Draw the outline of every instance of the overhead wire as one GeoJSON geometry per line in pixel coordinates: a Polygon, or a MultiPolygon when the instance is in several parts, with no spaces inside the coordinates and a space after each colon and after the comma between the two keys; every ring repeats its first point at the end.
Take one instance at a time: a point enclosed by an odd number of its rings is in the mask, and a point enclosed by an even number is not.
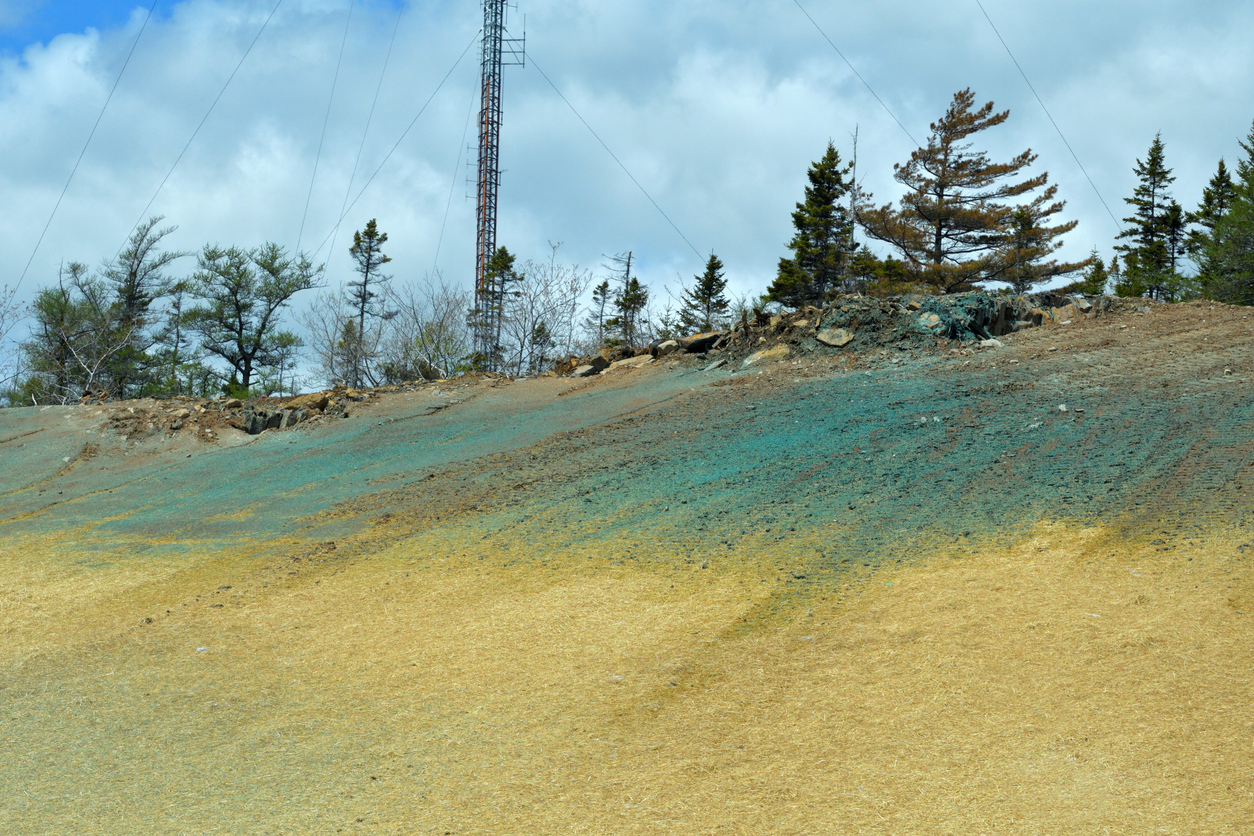
{"type": "Polygon", "coordinates": [[[798,0],[792,0],[796,5],[849,68],[858,79],[866,88],[885,111],[916,146],[920,144],[860,73],[852,63],[837,46],[805,8],[801,4],[798,0]]]}
{"type": "MultiPolygon", "coordinates": [[[[181,161],[235,77],[284,1],[278,0],[275,5],[216,96],[200,122],[141,213],[126,235],[126,240],[137,229],[176,168],[181,161]]],[[[125,241],[115,255],[115,260],[125,246],[125,241]]]]}
{"type": "Polygon", "coordinates": [[[701,254],[653,198],[595,131],[535,61],[533,55],[529,53],[528,58],[536,69],[572,112],[644,195],[655,208],[699,258],[705,258],[701,254]]]}
{"type": "Polygon", "coordinates": [[[1022,77],[1078,166],[1114,223],[1122,231],[1122,226],[1108,206],[1096,184],[1090,176],[1055,120],[997,28],[980,0],[975,0],[978,7],[1022,77]]]}
{"type": "Polygon", "coordinates": [[[331,88],[317,151],[306,202],[298,235],[296,250],[299,251],[314,186],[322,152],[340,71],[348,34],[350,29],[353,9],[355,5],[355,0],[350,0],[349,8],[331,88]]]}
{"type": "Polygon", "coordinates": [[[472,93],[468,107],[462,136],[459,145],[458,156],[456,160],[448,197],[446,203],[446,209],[433,261],[432,277],[438,272],[438,260],[451,208],[451,204],[457,181],[457,172],[460,168],[470,121],[474,111],[474,104],[478,91],[472,88],[472,93]]]}
{"type": "MultiPolygon", "coordinates": [[[[398,9],[395,23],[383,65],[363,132],[363,134],[346,189],[341,208],[341,220],[345,211],[362,155],[382,86],[390,60],[399,27],[400,22],[405,6],[401,5],[398,9]]],[[[333,252],[340,224],[338,221],[332,233],[331,246],[329,252],[333,252]]]]}
{"type": "Polygon", "coordinates": [[[36,243],[31,255],[15,285],[14,292],[21,285],[56,214],[81,163],[99,125],[116,91],[157,4],[158,0],[153,0],[113,84],[97,118],[64,186],[36,243]]]}
{"type": "Polygon", "coordinates": [[[428,107],[459,65],[471,48],[479,39],[480,29],[475,34],[460,55],[412,120],[364,185],[357,195],[341,214],[331,232],[329,232],[317,249],[311,254],[311,259],[317,256],[327,244],[338,229],[344,218],[366,191],[428,107]]]}

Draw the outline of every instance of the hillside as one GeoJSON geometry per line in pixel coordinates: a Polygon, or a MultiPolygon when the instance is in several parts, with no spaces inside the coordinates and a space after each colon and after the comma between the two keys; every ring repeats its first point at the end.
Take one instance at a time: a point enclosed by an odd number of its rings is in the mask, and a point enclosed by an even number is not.
{"type": "Polygon", "coordinates": [[[847,310],[855,338],[841,349],[819,344],[803,312],[707,354],[641,358],[586,378],[468,378],[370,393],[337,393],[333,406],[293,426],[250,436],[221,404],[150,402],[0,410],[0,831],[11,834],[292,833],[873,833],[1237,833],[1254,819],[1254,571],[1254,327],[1248,309],[1196,303],[1118,308],[999,336],[1000,346],[900,337],[847,310]]]}

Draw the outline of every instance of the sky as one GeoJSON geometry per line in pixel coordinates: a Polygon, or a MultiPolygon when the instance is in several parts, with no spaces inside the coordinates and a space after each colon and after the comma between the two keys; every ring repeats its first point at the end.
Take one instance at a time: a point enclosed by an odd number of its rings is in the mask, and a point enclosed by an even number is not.
{"type": "MultiPolygon", "coordinates": [[[[711,251],[720,255],[735,293],[765,291],[791,236],[791,211],[803,195],[807,169],[831,140],[847,161],[857,145],[858,179],[882,203],[902,194],[892,175],[963,87],[1011,112],[1008,122],[974,138],[996,160],[1033,148],[1079,226],[1066,237],[1065,258],[1082,259],[1094,248],[1109,259],[1118,225],[1127,214],[1137,160],[1161,131],[1178,201],[1191,210],[1221,156],[1234,163],[1254,118],[1254,4],[1226,0],[1107,2],[982,0],[985,8],[1097,187],[1093,189],[973,0],[800,1],[883,103],[875,99],[793,0],[520,0],[508,15],[512,35],[526,34],[528,65],[505,68],[498,241],[523,259],[545,260],[558,242],[558,260],[601,271],[606,255],[631,250],[642,277],[661,295],[694,277],[711,251]],[[545,79],[546,75],[649,194],[647,198],[545,79]]],[[[0,280],[27,302],[68,260],[97,264],[115,254],[139,219],[158,213],[177,228],[169,247],[193,253],[209,243],[255,246],[269,240],[315,253],[332,285],[349,278],[351,233],[373,218],[386,233],[396,282],[420,280],[436,271],[468,289],[473,277],[475,216],[472,192],[481,5],[469,0],[157,0],[74,2],[63,0],[0,0],[0,280]],[[51,214],[133,45],[135,50],[55,215],[51,214]],[[240,68],[210,113],[211,105],[238,64],[240,68]]],[[[187,257],[175,272],[192,272],[195,259],[187,257]]]]}

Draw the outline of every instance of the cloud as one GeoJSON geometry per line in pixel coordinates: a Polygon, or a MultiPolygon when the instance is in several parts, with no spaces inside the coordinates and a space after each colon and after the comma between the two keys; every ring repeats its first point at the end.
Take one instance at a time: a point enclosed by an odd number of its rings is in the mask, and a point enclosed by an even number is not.
{"type": "Polygon", "coordinates": [[[20,23],[29,16],[34,9],[40,4],[42,0],[0,0],[0,28],[6,28],[14,26],[20,23]]]}
{"type": "MultiPolygon", "coordinates": [[[[500,241],[525,258],[545,255],[548,241],[563,241],[562,256],[594,268],[606,253],[634,249],[644,276],[658,286],[699,273],[704,253],[718,251],[738,292],[764,290],[791,234],[789,212],[801,197],[807,168],[831,139],[848,159],[857,127],[859,175],[880,201],[899,195],[890,171],[914,146],[791,1],[669,2],[523,0],[531,66],[505,69],[500,241]],[[537,71],[537,63],[697,249],[694,253],[582,125],[537,71]]],[[[357,1],[305,224],[300,231],[348,3],[287,0],[150,208],[181,227],[172,245],[190,251],[210,242],[318,247],[334,228],[352,175],[356,194],[472,39],[481,22],[476,4],[441,2],[406,5],[369,135],[361,139],[398,8],[393,3],[357,1]]],[[[988,0],[984,4],[1116,216],[1123,217],[1134,163],[1160,129],[1177,176],[1175,195],[1191,208],[1221,155],[1232,161],[1254,115],[1254,80],[1243,37],[1254,27],[1254,10],[1240,3],[1016,3],[988,0]]],[[[270,0],[184,0],[150,23],[31,269],[22,294],[54,277],[60,259],[99,261],[117,250],[272,8],[270,0]]],[[[1013,112],[1007,124],[979,139],[996,159],[1034,148],[1081,226],[1070,235],[1066,256],[1083,257],[1093,245],[1108,253],[1117,229],[976,7],[907,0],[835,6],[803,3],[910,133],[922,141],[957,89],[967,87],[1013,112]]],[[[0,251],[0,269],[10,282],[20,273],[135,37],[141,18],[132,16],[126,26],[66,33],[0,62],[0,194],[8,245],[0,251]]],[[[397,279],[419,278],[436,265],[450,278],[468,285],[473,268],[475,206],[466,199],[473,153],[478,61],[472,48],[345,220],[332,252],[323,248],[331,281],[348,277],[347,240],[372,217],[388,232],[397,279]]],[[[521,15],[511,12],[511,27],[521,34],[521,15]]]]}

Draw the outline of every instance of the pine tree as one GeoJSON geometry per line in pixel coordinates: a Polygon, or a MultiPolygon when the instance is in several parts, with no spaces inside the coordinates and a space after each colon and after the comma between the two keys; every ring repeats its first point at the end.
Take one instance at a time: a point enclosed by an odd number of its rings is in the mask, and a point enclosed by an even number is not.
{"type": "Polygon", "coordinates": [[[1202,200],[1196,211],[1188,213],[1187,222],[1198,227],[1187,232],[1185,240],[1186,250],[1191,257],[1199,259],[1207,243],[1212,240],[1216,224],[1228,213],[1236,196],[1236,188],[1224,159],[1220,158],[1216,172],[1202,192],[1202,200]]]}
{"type": "Polygon", "coordinates": [[[1230,207],[1216,220],[1213,232],[1203,246],[1200,262],[1203,291],[1208,298],[1233,304],[1254,305],[1254,126],[1245,140],[1239,143],[1246,155],[1238,163],[1230,207]]]}
{"type": "Polygon", "coordinates": [[[1123,200],[1135,209],[1132,216],[1123,219],[1129,226],[1116,237],[1133,242],[1116,246],[1116,250],[1124,253],[1124,287],[1127,292],[1137,289],[1153,298],[1166,298],[1176,278],[1168,240],[1172,218],[1170,187],[1175,178],[1165,164],[1165,154],[1161,134],[1157,134],[1144,161],[1138,159],[1134,171],[1139,181],[1132,197],[1123,200]]]}
{"type": "Polygon", "coordinates": [[[1096,248],[1091,251],[1090,257],[1086,263],[1086,268],[1082,277],[1077,281],[1063,288],[1063,292],[1087,295],[1101,295],[1105,293],[1110,280],[1111,274],[1101,258],[1096,248]]]}
{"type": "Polygon", "coordinates": [[[489,298],[497,300],[494,304],[499,306],[495,320],[495,331],[492,335],[492,358],[479,358],[479,364],[491,370],[499,370],[504,361],[501,330],[505,314],[505,301],[509,292],[508,288],[521,282],[524,277],[515,269],[516,257],[505,246],[499,246],[485,265],[483,291],[489,298]]]}
{"type": "Polygon", "coordinates": [[[584,328],[595,334],[595,342],[597,347],[604,346],[606,334],[605,330],[606,316],[606,311],[611,301],[611,290],[609,280],[606,279],[592,289],[592,301],[584,328]]]}
{"type": "MultiPolygon", "coordinates": [[[[876,208],[866,204],[859,209],[859,220],[868,234],[897,248],[913,280],[947,294],[971,288],[975,282],[999,279],[1016,264],[1021,271],[1025,262],[1008,257],[1007,241],[1013,239],[1011,224],[1017,207],[1010,202],[1046,185],[1047,173],[1017,181],[1011,180],[1037,159],[1030,149],[1004,163],[993,163],[983,151],[973,151],[969,137],[1006,121],[1010,111],[995,112],[991,101],[974,111],[974,94],[968,89],[958,92],[943,118],[932,124],[928,145],[913,152],[908,163],[894,165],[894,178],[908,189],[896,209],[890,204],[876,208]]],[[[1043,227],[1039,222],[1063,207],[1054,202],[1052,189],[1029,204],[1036,250],[1046,254],[1057,248],[1051,241],[1073,226],[1043,227]]]]}
{"type": "Polygon", "coordinates": [[[620,288],[611,301],[617,314],[605,322],[606,329],[615,336],[606,341],[631,349],[635,349],[646,324],[643,319],[643,313],[648,306],[649,290],[631,273],[633,258],[633,252],[611,256],[611,260],[616,266],[616,279],[620,288]]]}
{"type": "Polygon", "coordinates": [[[809,184],[805,189],[805,201],[797,204],[792,219],[796,232],[788,245],[794,256],[780,260],[777,276],[767,292],[768,299],[793,307],[824,302],[843,289],[849,278],[849,261],[857,246],[853,240],[854,220],[844,201],[857,189],[852,177],[852,164],[842,167],[839,155],[830,140],[824,157],[812,165],[808,173],[809,184]]]}
{"type": "Polygon", "coordinates": [[[684,289],[680,298],[679,326],[690,333],[712,331],[724,326],[730,307],[730,303],[725,294],[727,282],[724,276],[724,265],[716,255],[712,253],[707,261],[704,273],[695,277],[696,283],[692,290],[684,289]]]}
{"type": "Polygon", "coordinates": [[[159,215],[150,218],[137,227],[116,259],[105,263],[100,274],[115,293],[114,316],[119,333],[126,335],[126,344],[108,361],[106,375],[109,379],[105,386],[117,397],[135,397],[148,391],[160,375],[149,352],[157,340],[151,330],[154,317],[149,313],[153,303],[166,294],[171,282],[165,271],[174,261],[190,253],[160,250],[161,240],[177,230],[175,226],[156,228],[164,217],[159,215]]]}
{"type": "Polygon", "coordinates": [[[354,232],[353,243],[349,251],[360,279],[347,283],[349,298],[357,318],[355,337],[360,344],[351,352],[356,361],[347,371],[350,386],[359,386],[377,383],[370,365],[376,354],[377,335],[367,328],[366,318],[384,320],[391,316],[383,307],[383,290],[392,277],[381,272],[381,268],[393,259],[382,252],[382,246],[388,241],[388,235],[378,230],[376,220],[372,218],[363,230],[354,232]]]}
{"type": "Polygon", "coordinates": [[[1059,237],[1075,228],[1077,222],[1073,221],[1054,226],[1045,226],[1045,219],[1061,211],[1065,203],[1055,200],[1057,185],[1051,185],[1029,203],[1015,208],[1010,217],[1004,237],[1004,244],[999,252],[1000,270],[996,277],[1008,283],[1016,293],[1028,292],[1037,285],[1049,280],[1074,274],[1085,268],[1088,262],[1063,263],[1044,260],[1062,246],[1059,237]]]}

